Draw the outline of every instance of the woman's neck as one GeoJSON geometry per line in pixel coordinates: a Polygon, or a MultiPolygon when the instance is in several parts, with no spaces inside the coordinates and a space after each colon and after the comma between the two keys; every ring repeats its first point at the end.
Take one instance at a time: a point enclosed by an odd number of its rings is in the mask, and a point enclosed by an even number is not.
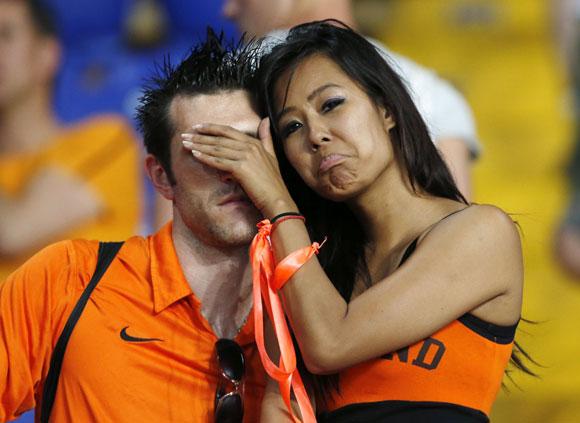
{"type": "Polygon", "coordinates": [[[349,204],[360,220],[367,233],[370,250],[385,255],[398,251],[414,239],[427,228],[446,214],[456,209],[458,205],[456,201],[433,196],[419,191],[415,193],[410,184],[397,167],[393,166],[377,179],[373,185],[349,204]]]}

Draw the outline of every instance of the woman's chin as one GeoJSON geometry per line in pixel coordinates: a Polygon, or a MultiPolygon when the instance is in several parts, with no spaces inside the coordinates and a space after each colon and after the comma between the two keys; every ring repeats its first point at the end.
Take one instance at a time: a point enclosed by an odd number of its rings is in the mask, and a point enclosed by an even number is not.
{"type": "Polygon", "coordinates": [[[316,190],[317,194],[326,199],[335,202],[343,202],[347,201],[351,199],[357,195],[357,191],[353,184],[337,186],[330,184],[324,186],[320,189],[316,190]]]}

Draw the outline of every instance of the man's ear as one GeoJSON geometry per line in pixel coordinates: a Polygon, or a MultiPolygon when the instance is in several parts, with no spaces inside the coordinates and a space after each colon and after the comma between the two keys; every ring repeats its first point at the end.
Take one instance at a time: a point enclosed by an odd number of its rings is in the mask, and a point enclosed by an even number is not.
{"type": "Polygon", "coordinates": [[[52,83],[58,72],[61,63],[62,49],[60,43],[55,37],[46,37],[40,38],[40,42],[37,57],[38,62],[37,62],[41,72],[43,73],[42,78],[46,81],[52,83]]]}
{"type": "Polygon", "coordinates": [[[145,169],[153,185],[158,193],[168,200],[172,201],[174,198],[174,193],[173,186],[165,170],[156,157],[148,153],[145,159],[145,169]]]}

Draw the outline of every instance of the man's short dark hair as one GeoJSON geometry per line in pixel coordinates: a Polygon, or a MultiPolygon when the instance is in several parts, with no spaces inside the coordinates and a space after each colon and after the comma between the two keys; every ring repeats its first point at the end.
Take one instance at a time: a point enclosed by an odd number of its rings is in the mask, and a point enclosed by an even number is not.
{"type": "Polygon", "coordinates": [[[257,61],[255,53],[256,49],[250,46],[243,47],[241,42],[225,42],[223,31],[219,36],[209,27],[206,40],[194,47],[186,58],[175,68],[167,58],[163,65],[157,67],[157,74],[152,77],[144,89],[137,111],[136,118],[144,139],[146,150],[157,158],[165,170],[172,184],[176,183],[171,167],[170,158],[170,141],[175,129],[169,114],[172,100],[179,96],[193,96],[203,94],[216,94],[220,92],[232,90],[250,90],[251,79],[257,61]]]}
{"type": "Polygon", "coordinates": [[[58,29],[54,12],[45,1],[39,0],[26,0],[24,2],[28,9],[31,21],[33,26],[38,33],[43,36],[54,37],[58,37],[58,29]]]}

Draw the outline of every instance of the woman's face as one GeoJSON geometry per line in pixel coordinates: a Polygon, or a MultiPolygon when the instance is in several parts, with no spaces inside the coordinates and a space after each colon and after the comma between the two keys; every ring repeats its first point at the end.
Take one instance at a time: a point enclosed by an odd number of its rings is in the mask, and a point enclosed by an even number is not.
{"type": "Polygon", "coordinates": [[[325,56],[317,55],[306,58],[296,67],[294,72],[286,71],[275,85],[276,122],[285,153],[290,163],[309,187],[325,198],[336,201],[343,201],[351,199],[362,193],[380,178],[393,160],[389,131],[395,124],[391,116],[387,114],[385,109],[376,105],[359,86],[344,73],[339,66],[325,56]]]}

